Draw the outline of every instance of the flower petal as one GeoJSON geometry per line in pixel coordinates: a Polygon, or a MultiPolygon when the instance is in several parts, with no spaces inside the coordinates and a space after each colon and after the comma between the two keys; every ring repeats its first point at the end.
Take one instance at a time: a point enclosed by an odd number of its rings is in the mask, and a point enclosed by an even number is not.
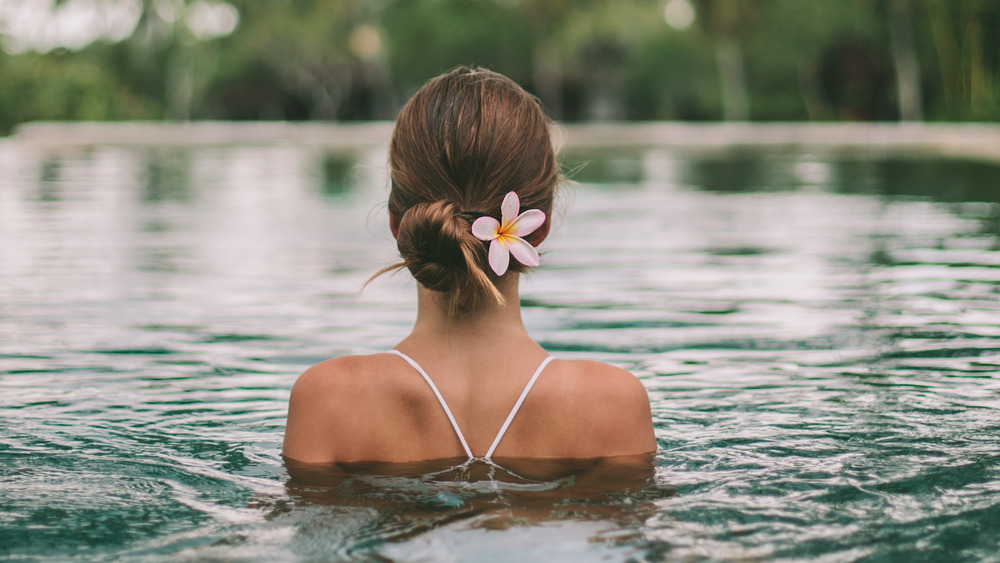
{"type": "Polygon", "coordinates": [[[510,253],[521,263],[527,266],[538,266],[540,262],[539,255],[533,246],[526,241],[518,237],[504,236],[496,240],[504,240],[507,244],[510,253]]]}
{"type": "Polygon", "coordinates": [[[537,209],[531,209],[522,213],[514,220],[506,234],[512,235],[518,237],[523,237],[533,232],[543,225],[545,221],[545,213],[537,209]]]}
{"type": "Polygon", "coordinates": [[[503,237],[498,237],[493,240],[490,245],[488,257],[489,264],[493,270],[498,276],[502,276],[507,271],[509,264],[510,254],[508,250],[507,245],[503,237]]]}
{"type": "Polygon", "coordinates": [[[480,240],[489,241],[495,239],[498,235],[500,224],[494,217],[485,216],[477,218],[472,224],[471,228],[473,235],[480,240]]]}
{"type": "Polygon", "coordinates": [[[513,221],[518,215],[520,205],[518,196],[513,190],[504,197],[501,208],[502,225],[506,225],[513,221]]]}

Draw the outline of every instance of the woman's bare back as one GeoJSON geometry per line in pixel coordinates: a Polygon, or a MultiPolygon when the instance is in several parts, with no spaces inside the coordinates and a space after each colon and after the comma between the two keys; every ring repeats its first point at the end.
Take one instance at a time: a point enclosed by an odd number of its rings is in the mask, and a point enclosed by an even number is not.
{"type": "MultiPolygon", "coordinates": [[[[289,458],[307,462],[368,461],[401,462],[466,456],[461,442],[429,385],[403,358],[390,354],[344,357],[317,364],[304,373],[293,387],[283,453],[289,458]]],[[[647,395],[641,383],[628,372],[599,362],[558,360],[550,362],[539,375],[492,457],[591,458],[647,453],[656,449],[647,395]]],[[[476,365],[450,360],[446,355],[412,354],[434,382],[451,411],[474,456],[484,456],[535,369],[545,356],[517,357],[476,365]]]]}

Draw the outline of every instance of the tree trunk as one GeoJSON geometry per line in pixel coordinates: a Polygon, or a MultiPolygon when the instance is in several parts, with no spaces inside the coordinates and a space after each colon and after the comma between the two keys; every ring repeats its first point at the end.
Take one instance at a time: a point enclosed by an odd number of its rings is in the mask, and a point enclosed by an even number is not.
{"type": "Polygon", "coordinates": [[[536,48],[534,55],[534,72],[533,77],[535,93],[542,103],[550,118],[560,119],[563,117],[562,106],[562,84],[560,68],[560,63],[555,55],[544,49],[536,48]]]}
{"type": "Polygon", "coordinates": [[[927,5],[932,34],[940,65],[947,117],[951,119],[960,118],[963,88],[960,73],[959,51],[955,40],[949,6],[944,0],[929,0],[927,5]]]}
{"type": "Polygon", "coordinates": [[[716,42],[716,51],[723,107],[723,116],[726,121],[744,121],[748,119],[748,93],[745,75],[743,56],[741,46],[736,38],[726,35],[721,35],[716,42]]]}
{"type": "Polygon", "coordinates": [[[919,64],[914,44],[909,5],[909,0],[894,0],[890,8],[890,34],[897,81],[900,120],[905,121],[922,121],[921,79],[919,64]]]}
{"type": "Polygon", "coordinates": [[[990,90],[986,65],[983,17],[980,4],[972,9],[967,28],[966,37],[969,53],[969,102],[972,117],[977,120],[982,120],[989,117],[992,96],[990,90]]]}

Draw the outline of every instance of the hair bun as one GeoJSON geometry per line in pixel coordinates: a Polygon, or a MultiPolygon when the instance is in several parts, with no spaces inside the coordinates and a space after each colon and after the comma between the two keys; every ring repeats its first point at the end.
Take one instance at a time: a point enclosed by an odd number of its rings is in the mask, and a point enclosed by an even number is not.
{"type": "Polygon", "coordinates": [[[462,231],[468,230],[468,225],[458,214],[457,205],[444,201],[419,203],[409,208],[401,218],[397,240],[397,245],[405,264],[416,280],[429,289],[442,292],[448,292],[456,286],[456,282],[468,274],[468,265],[461,249],[470,235],[462,231]]]}
{"type": "Polygon", "coordinates": [[[472,235],[470,224],[461,214],[457,205],[447,201],[417,203],[408,208],[401,218],[397,238],[397,246],[405,266],[419,283],[430,290],[450,294],[448,309],[454,314],[474,308],[483,297],[487,296],[502,303],[503,298],[485,271],[483,242],[472,235]]]}

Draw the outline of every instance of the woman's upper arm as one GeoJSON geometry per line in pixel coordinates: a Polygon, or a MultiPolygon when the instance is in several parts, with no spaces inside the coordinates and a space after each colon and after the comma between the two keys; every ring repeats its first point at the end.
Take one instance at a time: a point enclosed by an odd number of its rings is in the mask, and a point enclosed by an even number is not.
{"type": "Polygon", "coordinates": [[[647,391],[639,379],[630,373],[617,367],[602,364],[603,378],[605,382],[604,396],[606,397],[604,415],[605,420],[603,426],[606,432],[606,438],[612,446],[615,455],[628,455],[654,452],[657,447],[651,415],[651,410],[647,391]]]}
{"type": "Polygon", "coordinates": [[[628,389],[626,393],[630,407],[625,411],[631,414],[628,424],[635,429],[635,444],[638,448],[639,453],[655,452],[657,445],[652,420],[651,407],[647,391],[641,381],[629,372],[628,389]]]}
{"type": "Polygon", "coordinates": [[[282,451],[283,455],[292,459],[305,462],[336,462],[336,440],[335,431],[339,426],[336,419],[341,410],[337,405],[340,394],[336,390],[338,377],[337,366],[332,362],[326,362],[308,369],[300,375],[292,387],[282,451]]]}

